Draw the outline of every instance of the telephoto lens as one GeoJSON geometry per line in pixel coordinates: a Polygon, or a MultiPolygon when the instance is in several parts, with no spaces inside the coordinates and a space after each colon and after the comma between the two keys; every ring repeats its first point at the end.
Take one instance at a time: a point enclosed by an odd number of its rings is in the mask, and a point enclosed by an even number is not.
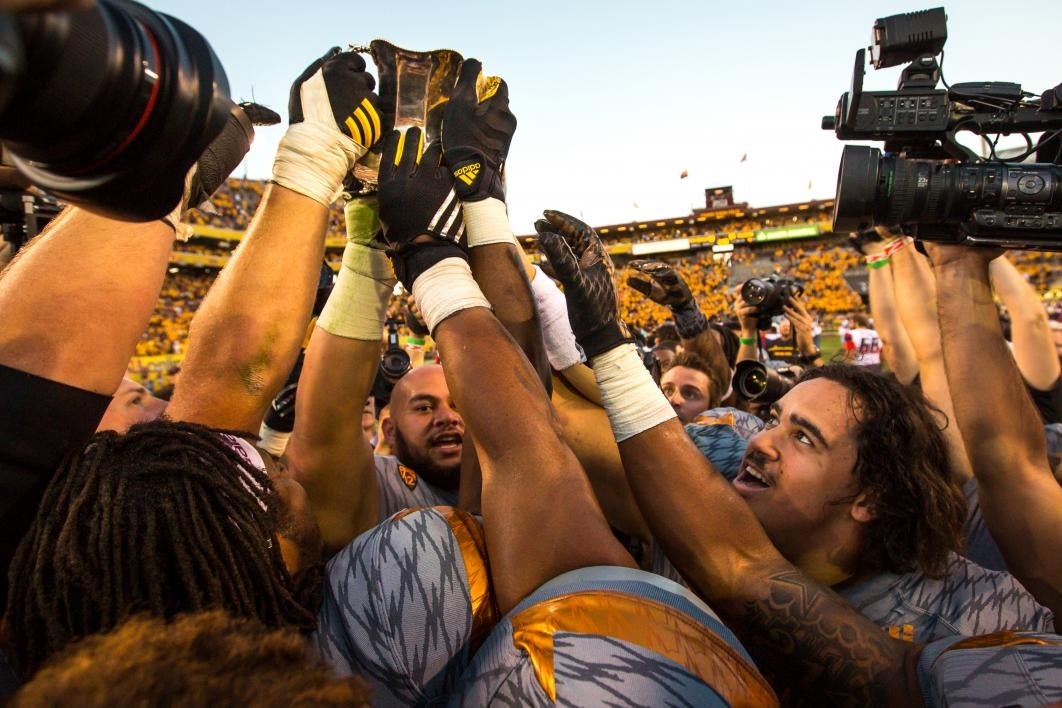
{"type": "Polygon", "coordinates": [[[745,360],[737,363],[733,379],[733,388],[743,399],[762,404],[771,404],[786,394],[795,384],[795,373],[791,368],[780,372],[766,366],[760,362],[752,360],[745,360]]]}
{"type": "Polygon", "coordinates": [[[177,19],[153,11],[130,0],[100,0],[89,9],[5,15],[4,21],[16,30],[18,59],[4,75],[9,84],[0,96],[0,135],[16,166],[31,182],[65,200],[114,218],[131,221],[149,221],[165,216],[180,203],[188,170],[224,127],[232,108],[226,75],[209,44],[198,32],[177,19]]]}

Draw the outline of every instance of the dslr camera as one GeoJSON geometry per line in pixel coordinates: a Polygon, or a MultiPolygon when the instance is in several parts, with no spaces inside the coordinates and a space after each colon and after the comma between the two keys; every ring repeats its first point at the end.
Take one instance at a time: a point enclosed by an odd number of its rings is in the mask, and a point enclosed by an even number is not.
{"type": "Polygon", "coordinates": [[[850,91],[842,95],[834,115],[823,117],[822,128],[835,131],[839,140],[884,141],[884,149],[846,145],[841,159],[833,219],[834,232],[858,231],[876,225],[899,227],[920,239],[1062,252],[1062,84],[1036,97],[1016,83],[983,81],[948,85],[942,78],[940,60],[947,37],[945,12],[943,7],[881,18],[875,21],[869,61],[876,70],[909,62],[903,70],[896,91],[863,91],[866,50],[857,50],[850,91]],[[960,130],[983,136],[1022,134],[1028,149],[1004,161],[996,154],[994,142],[989,138],[990,159],[984,159],[955,139],[960,130]],[[1022,162],[1035,154],[1035,163],[1022,162]]]}
{"type": "Polygon", "coordinates": [[[804,288],[802,282],[789,278],[776,275],[771,275],[765,278],[751,278],[744,283],[741,288],[742,299],[748,304],[757,308],[758,317],[757,324],[758,329],[767,329],[771,326],[772,318],[783,314],[783,307],[789,297],[798,297],[803,294],[804,288]]]}
{"type": "Polygon", "coordinates": [[[14,165],[30,182],[63,200],[124,221],[150,221],[165,216],[181,201],[187,172],[226,125],[233,110],[226,74],[204,36],[176,18],[155,12],[131,0],[100,0],[92,7],[80,10],[0,12],[0,137],[14,165]]]}

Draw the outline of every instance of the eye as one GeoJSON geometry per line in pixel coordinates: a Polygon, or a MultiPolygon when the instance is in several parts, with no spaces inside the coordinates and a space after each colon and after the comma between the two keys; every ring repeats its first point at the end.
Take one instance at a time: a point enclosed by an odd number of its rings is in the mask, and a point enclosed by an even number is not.
{"type": "Polygon", "coordinates": [[[776,427],[780,423],[779,419],[777,415],[773,413],[771,413],[765,422],[764,428],[768,429],[776,427]]]}
{"type": "Polygon", "coordinates": [[[814,446],[814,441],[803,431],[797,431],[794,436],[794,437],[800,444],[812,447],[814,446]]]}

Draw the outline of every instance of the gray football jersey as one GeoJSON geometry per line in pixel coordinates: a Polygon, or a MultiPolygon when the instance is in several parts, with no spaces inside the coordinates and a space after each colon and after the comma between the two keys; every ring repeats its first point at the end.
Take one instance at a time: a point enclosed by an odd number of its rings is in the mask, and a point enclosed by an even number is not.
{"type": "Polygon", "coordinates": [[[458,498],[457,491],[449,492],[431,484],[407,466],[403,465],[393,456],[377,456],[375,458],[375,468],[378,485],[379,505],[377,523],[382,522],[403,509],[440,506],[457,506],[458,498]]]}
{"type": "Polygon", "coordinates": [[[975,636],[1007,630],[1045,632],[1054,632],[1053,614],[1039,603],[1010,573],[988,570],[961,556],[952,554],[946,576],[934,580],[916,572],[900,575],[885,573],[840,593],[865,616],[887,630],[897,638],[924,643],[952,636],[975,636]]]}

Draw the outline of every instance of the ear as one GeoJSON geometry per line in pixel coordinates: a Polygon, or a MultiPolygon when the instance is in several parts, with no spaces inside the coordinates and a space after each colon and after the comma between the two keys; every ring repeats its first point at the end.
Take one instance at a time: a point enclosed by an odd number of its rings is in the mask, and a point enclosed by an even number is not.
{"type": "Polygon", "coordinates": [[[851,517],[858,523],[868,523],[876,519],[876,513],[870,502],[868,493],[864,491],[858,494],[853,501],[850,508],[851,517]]]}
{"type": "Polygon", "coordinates": [[[393,450],[395,433],[395,426],[391,416],[388,416],[380,422],[380,429],[387,443],[393,450]]]}

